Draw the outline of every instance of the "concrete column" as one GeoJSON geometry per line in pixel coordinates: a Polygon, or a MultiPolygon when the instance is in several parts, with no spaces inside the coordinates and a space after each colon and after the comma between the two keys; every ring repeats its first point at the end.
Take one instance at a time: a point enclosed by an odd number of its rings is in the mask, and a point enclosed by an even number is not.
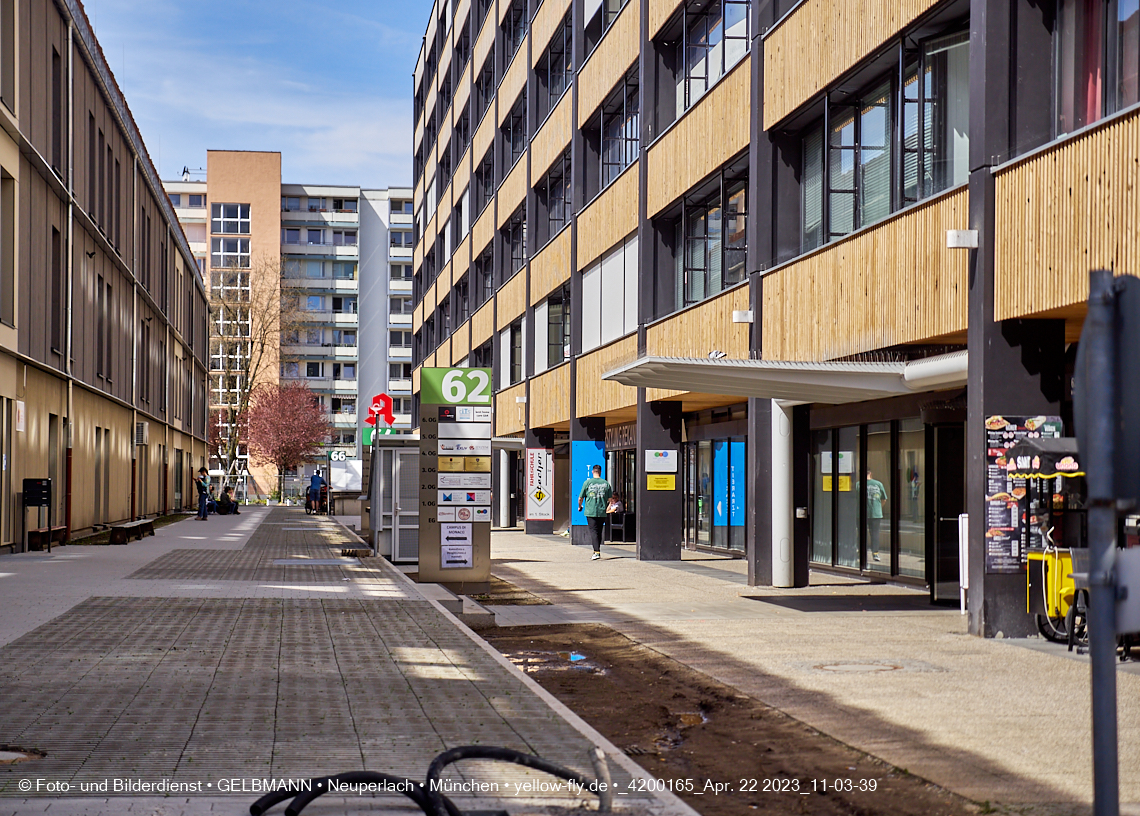
{"type": "Polygon", "coordinates": [[[683,480],[679,462],[680,457],[682,418],[682,403],[678,401],[645,401],[643,389],[639,389],[638,400],[637,441],[638,461],[636,519],[637,556],[639,560],[663,561],[680,560],[683,535],[683,480]],[[672,450],[677,452],[678,466],[673,490],[648,490],[644,466],[646,450],[672,450]]]}
{"type": "Polygon", "coordinates": [[[771,464],[771,543],[772,585],[776,587],[795,587],[793,559],[793,462],[792,408],[781,402],[773,400],[770,404],[771,464]]]}
{"type": "Polygon", "coordinates": [[[748,462],[746,488],[748,492],[746,531],[746,556],[748,564],[748,586],[772,586],[773,564],[771,513],[771,447],[772,439],[771,400],[750,398],[748,402],[748,431],[747,444],[748,462]]]}

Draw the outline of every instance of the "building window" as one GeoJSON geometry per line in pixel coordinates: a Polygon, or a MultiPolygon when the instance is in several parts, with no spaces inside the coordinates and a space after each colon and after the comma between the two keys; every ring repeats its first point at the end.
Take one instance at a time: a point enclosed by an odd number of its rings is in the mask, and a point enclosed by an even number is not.
{"type": "Polygon", "coordinates": [[[250,204],[236,204],[216,203],[211,206],[211,231],[215,234],[250,234],[250,204]]]}
{"type": "Polygon", "coordinates": [[[523,320],[519,319],[501,332],[501,341],[505,364],[500,371],[501,385],[504,388],[523,381],[525,364],[524,357],[524,331],[523,320]]]}
{"type": "Polygon", "coordinates": [[[572,73],[572,33],[571,16],[568,12],[562,22],[554,33],[536,68],[536,76],[538,80],[537,98],[538,102],[537,121],[542,122],[551,112],[569,86],[572,73]]]}
{"type": "Polygon", "coordinates": [[[188,207],[196,209],[205,208],[205,196],[198,194],[192,194],[188,196],[189,202],[188,207]]]}
{"type": "Polygon", "coordinates": [[[294,196],[282,196],[282,212],[290,212],[299,211],[301,208],[300,197],[294,196]]]}
{"type": "Polygon", "coordinates": [[[437,309],[436,320],[440,342],[450,336],[452,328],[451,317],[451,308],[450,295],[441,301],[437,309]]]}
{"type": "Polygon", "coordinates": [[[526,106],[526,95],[525,90],[520,96],[501,127],[503,139],[504,162],[502,175],[504,179],[515,163],[524,153],[527,145],[526,106]]]}
{"type": "Polygon", "coordinates": [[[902,54],[904,67],[901,85],[895,78],[881,79],[862,92],[837,100],[829,97],[825,123],[809,128],[802,137],[801,215],[801,248],[805,252],[884,218],[898,209],[967,181],[969,140],[968,103],[969,50],[968,31],[921,42],[919,49],[902,54]]]}
{"type": "Polygon", "coordinates": [[[358,210],[358,200],[354,198],[333,198],[333,210],[337,212],[346,213],[356,213],[358,210]]]}
{"type": "Polygon", "coordinates": [[[179,194],[170,194],[169,196],[172,206],[176,208],[181,208],[182,206],[181,200],[182,196],[179,194]]]}
{"type": "Polygon", "coordinates": [[[527,259],[526,232],[526,222],[525,203],[518,209],[504,226],[501,233],[503,238],[505,253],[508,259],[508,264],[503,280],[507,280],[524,267],[527,259]]]}
{"type": "Polygon", "coordinates": [[[556,366],[570,358],[570,316],[571,302],[569,285],[567,284],[547,299],[547,336],[546,361],[548,366],[556,366]]]}
{"type": "Polygon", "coordinates": [[[474,86],[474,104],[472,121],[478,123],[489,108],[496,92],[495,75],[495,60],[494,45],[475,77],[474,86]]]}
{"type": "Polygon", "coordinates": [[[502,26],[504,49],[503,65],[504,71],[519,48],[526,34],[528,20],[526,0],[511,0],[509,9],[506,11],[502,26]]]}
{"type": "Polygon", "coordinates": [[[334,246],[357,246],[357,230],[334,230],[332,234],[334,246]]]}
{"type": "Polygon", "coordinates": [[[455,163],[457,166],[470,141],[471,135],[470,102],[464,105],[462,110],[456,117],[454,128],[454,137],[451,142],[453,146],[455,163]]]}
{"type": "Polygon", "coordinates": [[[390,212],[396,214],[413,214],[413,202],[410,200],[392,200],[390,206],[390,212]]]}
{"type": "Polygon", "coordinates": [[[285,244],[300,244],[300,229],[292,228],[286,228],[282,230],[282,242],[285,244]]]}
{"type": "Polygon", "coordinates": [[[357,298],[353,297],[332,297],[332,309],[333,313],[352,314],[357,314],[357,298]]]}
{"type": "Polygon", "coordinates": [[[456,327],[460,325],[470,317],[469,275],[464,275],[455,285],[454,289],[455,301],[455,321],[456,327]]]}
{"type": "Polygon", "coordinates": [[[233,267],[246,268],[250,267],[250,240],[243,238],[211,238],[211,266],[215,268],[222,268],[233,267]]]}
{"type": "Polygon", "coordinates": [[[412,280],[413,276],[411,264],[392,264],[390,267],[390,280],[397,281],[405,281],[412,280]]]}
{"type": "Polygon", "coordinates": [[[639,113],[639,92],[635,75],[630,74],[603,105],[601,110],[602,168],[601,184],[603,188],[612,181],[638,157],[640,140],[639,113]]]}
{"type": "Polygon", "coordinates": [[[332,363],[333,372],[332,377],[335,380],[356,380],[356,368],[355,364],[345,363],[332,363]]]}
{"type": "Polygon", "coordinates": [[[409,230],[391,230],[389,234],[390,240],[390,246],[396,248],[414,248],[414,238],[413,233],[409,230]]]}
{"type": "Polygon", "coordinates": [[[702,6],[699,2],[686,5],[683,14],[682,38],[678,45],[677,64],[682,66],[677,97],[677,116],[695,104],[719,78],[725,74],[749,51],[750,0],[713,0],[702,6]]]}
{"type": "Polygon", "coordinates": [[[389,378],[395,380],[410,380],[412,376],[412,363],[389,363],[389,378]]]}
{"type": "Polygon", "coordinates": [[[356,331],[337,330],[332,331],[334,345],[350,347],[355,347],[357,344],[357,335],[356,331]]]}
{"type": "Polygon", "coordinates": [[[412,348],[413,340],[413,334],[409,331],[398,331],[394,330],[389,332],[389,348],[412,348]]]}
{"type": "Polygon", "coordinates": [[[322,377],[322,362],[306,362],[306,377],[311,378],[318,378],[322,377]]]}
{"type": "Polygon", "coordinates": [[[321,311],[323,308],[323,298],[320,296],[307,296],[306,301],[306,311],[321,311]]]}
{"type": "Polygon", "coordinates": [[[308,245],[322,245],[325,243],[324,238],[324,229],[306,229],[306,241],[308,245]]]}
{"type": "Polygon", "coordinates": [[[299,363],[295,362],[283,362],[281,365],[281,376],[284,378],[296,378],[300,376],[299,369],[299,363]]]}
{"type": "Polygon", "coordinates": [[[606,344],[637,329],[638,318],[638,290],[637,279],[638,257],[638,239],[635,235],[605,254],[582,273],[581,341],[583,352],[606,344]]]}
{"type": "Polygon", "coordinates": [[[478,217],[493,198],[495,190],[494,177],[494,155],[493,148],[490,148],[475,170],[474,181],[472,186],[474,199],[473,204],[474,216],[478,217]]]}
{"type": "Polygon", "coordinates": [[[624,0],[587,0],[585,7],[585,15],[586,22],[584,29],[586,51],[587,55],[594,49],[605,33],[616,20],[621,10],[624,6],[624,0]]]}
{"type": "Polygon", "coordinates": [[[333,276],[335,279],[348,280],[353,280],[356,278],[357,264],[354,262],[333,262],[333,276]]]}
{"type": "Polygon", "coordinates": [[[492,248],[489,244],[487,247],[474,262],[475,289],[474,294],[475,300],[474,307],[476,308],[490,299],[494,291],[494,279],[493,256],[492,248]]]}
{"type": "Polygon", "coordinates": [[[456,33],[453,62],[453,73],[458,87],[462,72],[470,58],[471,48],[471,39],[469,25],[469,17],[456,27],[456,33]]]}
{"type": "Polygon", "coordinates": [[[390,315],[409,315],[413,313],[414,309],[412,298],[408,297],[390,297],[389,304],[390,315]]]}
{"type": "Polygon", "coordinates": [[[722,175],[719,189],[703,200],[685,202],[682,219],[678,226],[679,238],[677,293],[676,309],[702,301],[746,279],[746,178],[726,178],[722,175]]]}
{"type": "Polygon", "coordinates": [[[537,189],[540,214],[545,213],[545,224],[541,219],[538,225],[539,230],[538,243],[544,243],[558,233],[568,222],[570,210],[571,180],[571,152],[568,148],[563,155],[556,160],[541,181],[537,189]]]}

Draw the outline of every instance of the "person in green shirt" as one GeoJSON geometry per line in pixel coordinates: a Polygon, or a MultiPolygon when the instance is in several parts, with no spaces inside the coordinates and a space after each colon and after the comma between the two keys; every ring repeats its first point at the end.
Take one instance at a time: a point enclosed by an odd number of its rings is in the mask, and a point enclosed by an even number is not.
{"type": "Polygon", "coordinates": [[[887,491],[883,483],[873,478],[872,472],[869,468],[866,472],[866,487],[867,517],[869,528],[868,538],[873,560],[877,562],[881,560],[879,554],[879,543],[880,531],[883,518],[883,506],[888,500],[887,491]]]}
{"type": "Polygon", "coordinates": [[[590,532],[593,550],[592,561],[601,559],[600,548],[606,517],[606,507],[613,493],[612,487],[605,479],[601,478],[601,469],[600,465],[593,465],[592,470],[592,477],[584,481],[578,499],[578,509],[585,512],[590,532]]]}

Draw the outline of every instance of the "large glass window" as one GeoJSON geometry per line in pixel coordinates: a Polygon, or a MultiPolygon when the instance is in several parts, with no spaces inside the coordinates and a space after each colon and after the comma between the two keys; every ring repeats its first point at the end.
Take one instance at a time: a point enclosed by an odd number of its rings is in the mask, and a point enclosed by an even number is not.
{"type": "Polygon", "coordinates": [[[213,203],[211,207],[211,231],[215,234],[250,234],[250,204],[213,203]]]}
{"type": "Polygon", "coordinates": [[[602,155],[601,164],[602,172],[601,186],[605,187],[638,157],[640,140],[639,91],[634,75],[629,75],[601,108],[601,122],[602,155]]]}
{"type": "Polygon", "coordinates": [[[572,32],[571,17],[569,12],[553,35],[536,69],[536,75],[538,79],[538,102],[537,119],[541,122],[553,109],[569,86],[569,80],[572,75],[572,32]]]}
{"type": "Polygon", "coordinates": [[[250,240],[246,238],[211,238],[211,266],[215,268],[237,267],[246,268],[250,267],[250,240]]]}
{"type": "Polygon", "coordinates": [[[855,483],[861,470],[859,451],[859,427],[846,427],[838,429],[836,436],[837,446],[835,458],[836,470],[836,552],[835,563],[840,566],[858,569],[860,565],[860,530],[861,516],[860,499],[855,483]]]}
{"type": "Polygon", "coordinates": [[[526,212],[525,214],[525,204],[520,207],[504,226],[502,231],[505,253],[509,260],[507,268],[503,277],[503,281],[507,280],[524,267],[527,259],[526,212]]]}
{"type": "Polygon", "coordinates": [[[504,57],[503,62],[504,70],[510,63],[512,58],[521,44],[527,30],[528,17],[526,0],[512,0],[510,8],[506,11],[502,26],[504,49],[504,57]]]}
{"type": "Polygon", "coordinates": [[[811,521],[812,531],[812,541],[811,560],[817,563],[832,564],[832,526],[833,512],[832,503],[835,486],[834,467],[834,432],[830,430],[819,430],[812,433],[813,491],[813,497],[811,521]]]}
{"type": "Polygon", "coordinates": [[[898,574],[921,578],[925,576],[926,498],[926,487],[929,477],[925,460],[925,426],[920,419],[913,418],[899,421],[898,487],[897,510],[898,520],[898,574]]]}
{"type": "Polygon", "coordinates": [[[678,65],[682,66],[679,78],[677,97],[677,115],[695,104],[715,82],[737,63],[749,50],[750,0],[712,0],[712,2],[692,2],[685,7],[681,40],[678,44],[678,65]]]}
{"type": "Polygon", "coordinates": [[[1058,134],[1071,132],[1094,122],[1107,114],[1139,102],[1137,81],[1140,64],[1140,2],[1132,0],[1059,0],[1056,33],[1056,105],[1058,134]]]}
{"type": "Polygon", "coordinates": [[[968,31],[924,41],[918,48],[899,55],[905,65],[901,82],[892,77],[870,85],[860,94],[828,94],[825,122],[806,129],[802,139],[801,205],[801,250],[807,251],[889,216],[892,211],[966,182],[968,175],[969,129],[968,112],[969,48],[968,31]]]}
{"type": "Polygon", "coordinates": [[[527,145],[527,132],[526,121],[527,115],[526,94],[523,92],[502,125],[504,164],[503,174],[504,178],[524,152],[527,145]]]}
{"type": "Polygon", "coordinates": [[[895,498],[891,490],[892,454],[891,423],[868,424],[866,431],[866,464],[857,486],[857,492],[864,504],[865,532],[865,563],[868,570],[890,573],[892,569],[891,500],[895,498]]]}
{"type": "Polygon", "coordinates": [[[571,189],[570,149],[556,160],[539,183],[537,190],[541,208],[540,212],[545,211],[545,224],[539,222],[539,234],[537,238],[539,244],[544,243],[559,232],[568,222],[570,211],[568,207],[571,189]]]}
{"type": "Polygon", "coordinates": [[[685,202],[682,217],[677,227],[677,233],[676,310],[697,303],[745,280],[747,251],[746,232],[747,209],[746,202],[747,178],[733,174],[721,175],[717,189],[710,195],[685,202]]]}
{"type": "Polygon", "coordinates": [[[570,332],[571,326],[570,317],[571,301],[568,283],[556,293],[550,296],[547,301],[547,365],[551,367],[562,363],[570,358],[570,332]]]}

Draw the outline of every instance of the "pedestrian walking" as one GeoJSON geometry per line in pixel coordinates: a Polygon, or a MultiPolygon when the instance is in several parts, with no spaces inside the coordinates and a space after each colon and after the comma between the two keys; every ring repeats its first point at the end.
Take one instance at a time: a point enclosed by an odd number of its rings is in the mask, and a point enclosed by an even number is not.
{"type": "Polygon", "coordinates": [[[195,480],[198,496],[198,511],[197,520],[207,520],[207,509],[209,478],[207,469],[203,467],[199,469],[198,476],[195,480]]]}
{"type": "Polygon", "coordinates": [[[613,494],[612,486],[607,481],[601,477],[601,469],[600,465],[593,465],[592,470],[592,477],[584,481],[578,500],[578,511],[584,511],[590,532],[593,550],[592,561],[601,559],[600,549],[606,518],[606,512],[609,501],[613,494]]]}
{"type": "Polygon", "coordinates": [[[867,505],[866,509],[868,525],[868,542],[873,561],[881,562],[879,551],[881,526],[884,517],[883,512],[883,505],[889,500],[885,484],[875,479],[871,470],[866,469],[866,485],[865,492],[867,505]]]}

